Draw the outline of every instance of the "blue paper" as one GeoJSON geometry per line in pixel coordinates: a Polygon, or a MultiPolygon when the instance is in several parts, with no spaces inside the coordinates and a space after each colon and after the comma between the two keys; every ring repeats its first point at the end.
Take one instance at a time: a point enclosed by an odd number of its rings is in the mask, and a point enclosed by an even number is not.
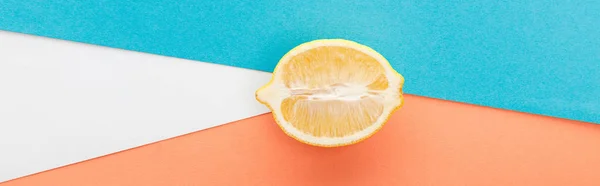
{"type": "Polygon", "coordinates": [[[456,1],[452,0],[370,0],[313,0],[293,1],[271,0],[233,0],[217,1],[195,0],[154,0],[150,1],[102,0],[89,1],[77,0],[0,0],[0,29],[112,47],[221,64],[264,71],[272,71],[279,58],[296,45],[310,40],[326,38],[345,38],[370,46],[385,56],[406,79],[405,92],[423,96],[595,123],[600,123],[600,1],[568,0],[527,0],[517,1],[471,0],[456,1]]]}

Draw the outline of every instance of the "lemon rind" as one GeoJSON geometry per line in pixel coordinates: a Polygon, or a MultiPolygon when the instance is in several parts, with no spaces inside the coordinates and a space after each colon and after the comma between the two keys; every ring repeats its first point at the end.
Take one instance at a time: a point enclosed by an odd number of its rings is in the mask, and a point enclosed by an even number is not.
{"type": "MultiPolygon", "coordinates": [[[[309,145],[323,147],[337,147],[355,144],[369,138],[380,130],[387,122],[391,118],[392,114],[404,105],[404,98],[402,88],[404,84],[404,80],[403,76],[393,69],[387,59],[370,47],[352,41],[341,39],[320,39],[301,44],[288,51],[280,60],[274,69],[272,77],[268,83],[258,89],[255,94],[255,98],[262,104],[266,106],[272,111],[273,117],[276,123],[285,134],[296,140],[309,145]],[[284,121],[277,111],[280,106],[272,106],[273,102],[280,104],[281,100],[268,101],[258,95],[261,92],[270,91],[275,94],[282,93],[268,89],[275,89],[278,87],[273,87],[276,80],[281,79],[278,73],[277,73],[281,66],[288,62],[290,57],[307,50],[319,46],[339,46],[350,47],[366,53],[371,56],[376,58],[379,63],[384,66],[386,76],[388,76],[388,81],[397,80],[396,84],[398,89],[398,96],[393,98],[397,103],[384,103],[384,111],[377,121],[367,128],[359,132],[367,132],[351,139],[347,136],[339,138],[329,137],[312,137],[317,139],[308,140],[311,136],[305,138],[291,132],[291,130],[296,130],[295,133],[303,134],[298,130],[293,128],[289,123],[284,121]],[[337,140],[335,143],[324,143],[323,140],[337,140]]],[[[283,99],[286,95],[274,95],[279,99],[283,99]]],[[[392,89],[386,89],[387,92],[392,89]]]]}

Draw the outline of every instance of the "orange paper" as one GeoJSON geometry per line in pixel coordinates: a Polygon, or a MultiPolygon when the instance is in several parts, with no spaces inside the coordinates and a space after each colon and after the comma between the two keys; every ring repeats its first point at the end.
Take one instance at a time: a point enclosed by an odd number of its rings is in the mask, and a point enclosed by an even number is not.
{"type": "Polygon", "coordinates": [[[6,182],[0,186],[121,186],[163,186],[167,185],[230,186],[261,185],[292,186],[385,186],[389,185],[416,186],[505,186],[512,185],[535,186],[596,186],[600,185],[600,125],[578,122],[431,99],[407,95],[404,107],[396,112],[382,130],[367,140],[354,145],[337,148],[324,148],[305,145],[287,136],[277,127],[270,114],[262,115],[214,128],[189,134],[83,162],[6,182]]]}

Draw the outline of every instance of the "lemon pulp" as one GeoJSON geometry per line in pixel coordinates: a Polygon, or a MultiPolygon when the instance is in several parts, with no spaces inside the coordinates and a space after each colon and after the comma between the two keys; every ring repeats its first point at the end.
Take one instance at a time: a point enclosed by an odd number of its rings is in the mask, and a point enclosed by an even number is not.
{"type": "Polygon", "coordinates": [[[274,72],[271,82],[259,89],[256,94],[258,100],[269,107],[272,111],[276,121],[286,134],[302,142],[313,145],[330,147],[352,144],[367,138],[380,129],[392,112],[402,105],[402,87],[404,80],[389,64],[385,58],[373,50],[363,45],[350,41],[338,39],[330,40],[317,40],[303,44],[293,49],[281,59],[274,72]]]}

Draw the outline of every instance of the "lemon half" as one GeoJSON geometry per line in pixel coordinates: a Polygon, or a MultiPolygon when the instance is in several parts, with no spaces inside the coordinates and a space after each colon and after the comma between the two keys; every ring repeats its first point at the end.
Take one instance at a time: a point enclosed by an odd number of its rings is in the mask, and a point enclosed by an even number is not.
{"type": "Polygon", "coordinates": [[[276,122],[287,135],[301,142],[315,146],[328,147],[334,147],[348,145],[362,141],[377,132],[385,123],[393,112],[402,106],[403,102],[402,86],[405,78],[392,68],[387,60],[373,49],[355,42],[341,39],[323,39],[304,43],[294,48],[282,57],[275,69],[271,81],[256,91],[256,99],[270,109],[276,122]]]}

